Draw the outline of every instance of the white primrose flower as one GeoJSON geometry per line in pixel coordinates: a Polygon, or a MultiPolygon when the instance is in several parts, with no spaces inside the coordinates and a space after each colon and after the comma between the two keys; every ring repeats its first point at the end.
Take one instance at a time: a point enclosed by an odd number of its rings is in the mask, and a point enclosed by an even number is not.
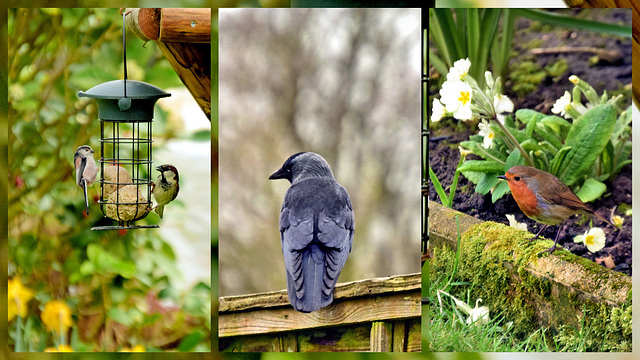
{"type": "Polygon", "coordinates": [[[574,238],[574,242],[578,243],[583,242],[587,248],[590,252],[594,253],[604,248],[606,238],[604,232],[601,228],[593,227],[583,235],[579,235],[574,238]]]}
{"type": "Polygon", "coordinates": [[[506,216],[509,222],[509,226],[514,228],[522,230],[527,231],[527,226],[525,223],[521,223],[517,222],[514,215],[512,214],[507,214],[506,216]]]}
{"type": "Polygon", "coordinates": [[[468,120],[472,118],[471,102],[473,95],[472,89],[469,84],[461,81],[445,81],[440,91],[441,98],[440,100],[445,106],[446,111],[452,114],[454,118],[461,120],[468,120]]]}
{"type": "Polygon", "coordinates": [[[482,122],[478,125],[480,130],[479,135],[483,136],[484,140],[482,146],[485,148],[491,148],[493,145],[493,140],[495,137],[495,133],[491,128],[489,124],[489,123],[484,120],[482,120],[482,122]]]}
{"type": "Polygon", "coordinates": [[[433,103],[431,120],[432,122],[436,122],[440,121],[443,117],[447,115],[447,112],[443,104],[437,99],[433,99],[433,103]]]}
{"type": "Polygon", "coordinates": [[[567,119],[571,117],[566,113],[571,109],[571,94],[567,91],[565,91],[565,93],[561,98],[556,101],[551,111],[556,114],[560,114],[567,119]]]}
{"type": "Polygon", "coordinates": [[[501,94],[498,94],[494,95],[494,107],[496,111],[497,115],[498,114],[505,112],[513,112],[514,105],[512,101],[505,95],[501,94]]]}
{"type": "Polygon", "coordinates": [[[446,77],[447,77],[447,81],[461,81],[468,74],[469,70],[471,64],[468,58],[464,59],[461,59],[454,62],[453,67],[450,68],[449,72],[446,77]]]}

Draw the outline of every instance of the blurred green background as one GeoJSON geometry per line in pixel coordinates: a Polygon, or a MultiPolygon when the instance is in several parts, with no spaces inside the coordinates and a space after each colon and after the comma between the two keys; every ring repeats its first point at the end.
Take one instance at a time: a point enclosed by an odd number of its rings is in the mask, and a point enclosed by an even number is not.
{"type": "MultiPolygon", "coordinates": [[[[100,158],[99,129],[96,104],[92,99],[77,98],[77,93],[104,82],[123,78],[122,18],[117,9],[49,8],[8,9],[8,173],[4,180],[8,179],[8,274],[14,281],[9,288],[11,294],[17,278],[34,297],[27,304],[27,312],[9,322],[8,343],[11,349],[37,352],[63,344],[70,345],[74,351],[118,351],[140,345],[147,351],[209,351],[211,335],[211,293],[209,227],[209,202],[187,201],[189,192],[202,197],[202,185],[208,194],[210,154],[210,122],[192,132],[192,119],[185,125],[181,118],[157,105],[154,118],[154,152],[156,164],[174,162],[180,169],[183,189],[178,199],[166,208],[163,222],[153,213],[139,223],[160,225],[161,229],[105,231],[90,231],[91,226],[115,224],[104,218],[96,202],[99,197],[99,184],[89,188],[91,215],[83,216],[84,198],[75,183],[73,155],[78,145],[89,144],[97,151],[93,158],[100,158]],[[56,334],[45,328],[41,312],[51,300],[61,300],[72,314],[71,327],[56,334]],[[196,248],[195,252],[205,256],[196,275],[185,273],[181,257],[186,248],[196,248]],[[177,163],[185,158],[175,147],[176,143],[193,150],[186,155],[191,159],[204,154],[202,173],[177,163]],[[205,205],[202,210],[193,207],[197,202],[205,205]],[[201,226],[200,233],[191,231],[194,226],[201,226]],[[198,224],[188,224],[193,217],[198,224]],[[207,133],[202,142],[202,130],[207,133]]],[[[184,86],[154,43],[145,44],[127,30],[127,66],[129,79],[144,81],[174,92],[172,107],[183,108],[176,99],[184,86]]]]}

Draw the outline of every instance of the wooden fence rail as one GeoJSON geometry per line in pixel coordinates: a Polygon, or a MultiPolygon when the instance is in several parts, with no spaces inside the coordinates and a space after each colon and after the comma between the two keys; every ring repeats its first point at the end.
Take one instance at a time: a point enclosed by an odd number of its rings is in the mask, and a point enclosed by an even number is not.
{"type": "Polygon", "coordinates": [[[334,292],[334,300],[331,305],[314,313],[301,313],[294,310],[289,303],[286,290],[281,291],[237,296],[221,297],[219,305],[219,350],[236,352],[303,351],[355,351],[396,352],[421,351],[421,275],[417,273],[413,274],[371,279],[347,283],[338,284],[334,292]]]}

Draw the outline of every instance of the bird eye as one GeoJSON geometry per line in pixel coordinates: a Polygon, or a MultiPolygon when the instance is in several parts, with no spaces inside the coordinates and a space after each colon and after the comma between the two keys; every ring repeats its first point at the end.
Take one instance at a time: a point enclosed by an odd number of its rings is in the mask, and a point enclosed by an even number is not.
{"type": "Polygon", "coordinates": [[[515,176],[514,179],[515,181],[519,181],[520,179],[520,177],[519,176],[515,176]]]}

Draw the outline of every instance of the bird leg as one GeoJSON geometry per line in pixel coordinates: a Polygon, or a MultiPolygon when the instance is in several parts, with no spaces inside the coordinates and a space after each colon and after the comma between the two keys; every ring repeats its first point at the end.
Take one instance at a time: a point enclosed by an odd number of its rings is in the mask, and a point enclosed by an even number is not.
{"type": "Polygon", "coordinates": [[[545,230],[548,225],[546,223],[538,232],[534,237],[527,239],[530,241],[536,240],[540,236],[541,232],[545,230]]]}
{"type": "Polygon", "coordinates": [[[566,225],[560,228],[559,228],[555,238],[553,246],[537,254],[540,255],[544,253],[549,252],[549,254],[552,254],[555,250],[557,248],[557,244],[559,239],[560,232],[566,227],[566,225]]]}

